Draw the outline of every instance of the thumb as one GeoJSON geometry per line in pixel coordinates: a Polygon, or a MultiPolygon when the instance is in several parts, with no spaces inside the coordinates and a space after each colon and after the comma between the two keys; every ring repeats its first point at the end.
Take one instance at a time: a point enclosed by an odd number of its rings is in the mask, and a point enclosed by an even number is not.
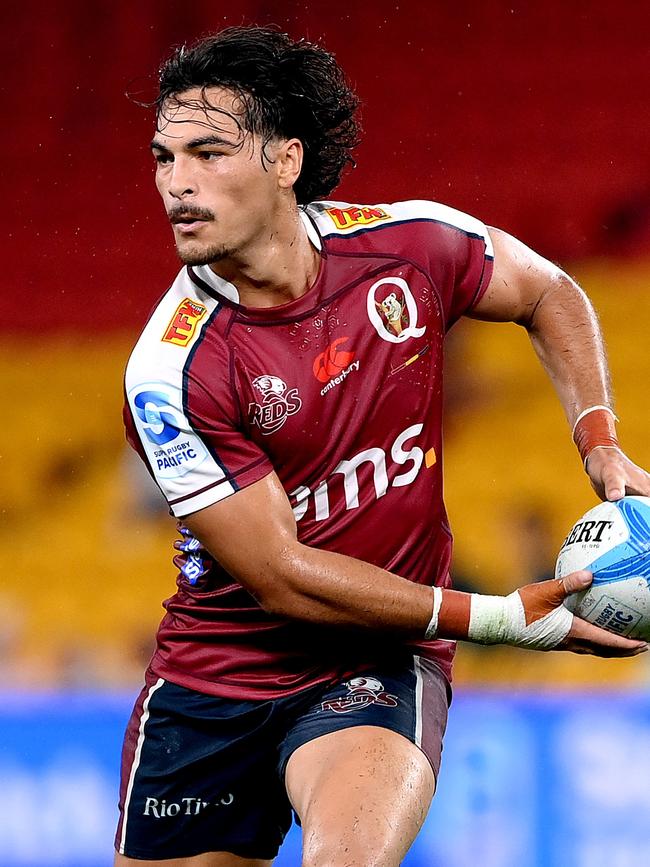
{"type": "Polygon", "coordinates": [[[584,590],[591,585],[593,578],[593,574],[586,570],[580,570],[569,574],[560,580],[565,592],[562,598],[564,598],[570,594],[584,590]]]}
{"type": "Polygon", "coordinates": [[[524,611],[526,625],[530,625],[560,606],[566,597],[572,593],[585,589],[589,586],[592,580],[592,573],[582,570],[570,574],[561,579],[554,579],[526,585],[517,591],[520,597],[524,611]]]}

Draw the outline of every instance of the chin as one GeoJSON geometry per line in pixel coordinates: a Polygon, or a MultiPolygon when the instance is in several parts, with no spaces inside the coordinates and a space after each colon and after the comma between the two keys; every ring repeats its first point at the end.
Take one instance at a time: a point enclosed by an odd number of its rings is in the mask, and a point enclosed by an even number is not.
{"type": "Polygon", "coordinates": [[[184,247],[177,246],[177,253],[181,261],[186,265],[196,266],[203,265],[208,265],[219,261],[229,257],[233,252],[222,245],[219,246],[215,245],[209,247],[188,245],[184,247]]]}

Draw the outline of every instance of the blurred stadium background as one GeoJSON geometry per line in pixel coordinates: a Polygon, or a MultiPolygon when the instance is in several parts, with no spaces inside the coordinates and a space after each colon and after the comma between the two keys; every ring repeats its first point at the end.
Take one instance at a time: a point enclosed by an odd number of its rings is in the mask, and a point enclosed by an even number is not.
{"type": "MultiPolygon", "coordinates": [[[[123,96],[128,89],[149,96],[155,87],[151,74],[172,46],[230,24],[274,22],[294,35],[323,40],[337,55],[363,99],[364,143],[337,196],[354,203],[435,197],[517,235],[578,277],[597,305],[610,352],[622,443],[639,463],[650,465],[648,412],[650,304],[650,14],[646,3],[405,0],[342,3],[236,0],[231,4],[65,0],[59,4],[17,4],[4,46],[5,192],[0,362],[7,411],[0,460],[3,495],[0,540],[6,555],[0,590],[0,865],[100,867],[110,864],[119,744],[165,598],[173,592],[175,576],[170,556],[174,527],[149,479],[125,447],[120,419],[122,368],[145,315],[177,270],[170,232],[154,190],[149,145],[152,117],[123,96]]],[[[456,867],[616,867],[650,863],[650,668],[646,659],[618,662],[465,647],[459,652],[456,693],[439,792],[426,828],[405,864],[456,867]]],[[[552,570],[556,551],[575,518],[596,501],[584,477],[559,405],[518,328],[462,322],[450,333],[445,493],[456,538],[455,576],[459,585],[498,594],[552,570]]],[[[299,842],[294,829],[278,864],[298,865],[299,842]]]]}

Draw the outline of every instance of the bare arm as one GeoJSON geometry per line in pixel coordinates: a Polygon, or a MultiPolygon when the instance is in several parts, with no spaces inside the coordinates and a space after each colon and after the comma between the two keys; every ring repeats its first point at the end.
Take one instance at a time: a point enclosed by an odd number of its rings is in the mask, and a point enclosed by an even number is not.
{"type": "MultiPolygon", "coordinates": [[[[367,629],[412,639],[423,639],[431,620],[434,606],[434,589],[414,583],[360,560],[303,545],[298,541],[294,517],[285,493],[276,475],[272,474],[236,494],[184,519],[186,525],[225,569],[255,597],[263,609],[277,616],[330,626],[367,629]]],[[[574,625],[562,648],[606,656],[631,656],[645,648],[641,642],[630,641],[573,618],[574,625]]],[[[526,623],[540,619],[557,608],[568,593],[586,586],[590,582],[584,573],[575,573],[562,582],[551,581],[523,588],[521,594],[526,623]]],[[[480,640],[469,635],[473,600],[489,598],[450,590],[438,591],[442,596],[436,633],[439,638],[480,640]]]]}
{"type": "MultiPolygon", "coordinates": [[[[490,228],[495,251],[495,270],[487,291],[470,315],[476,318],[491,321],[514,321],[527,329],[531,342],[558,394],[569,423],[572,427],[580,413],[586,408],[599,405],[612,406],[608,366],[598,321],[589,299],[575,282],[559,268],[504,232],[490,228]]],[[[618,450],[598,448],[590,454],[586,468],[593,486],[602,499],[618,499],[626,493],[650,496],[650,476],[618,450]]]]}
{"type": "Polygon", "coordinates": [[[422,638],[432,614],[432,588],[416,584],[363,561],[335,553],[306,546],[298,542],[295,519],[284,490],[275,474],[271,474],[228,499],[183,519],[186,525],[219,561],[257,600],[267,612],[283,617],[332,625],[360,627],[396,632],[412,638],[422,638]]]}

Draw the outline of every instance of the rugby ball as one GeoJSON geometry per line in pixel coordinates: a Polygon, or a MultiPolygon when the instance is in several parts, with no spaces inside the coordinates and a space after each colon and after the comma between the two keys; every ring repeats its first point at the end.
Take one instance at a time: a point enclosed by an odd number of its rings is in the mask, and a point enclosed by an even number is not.
{"type": "Polygon", "coordinates": [[[584,569],[593,572],[593,583],[588,589],[567,598],[565,604],[575,615],[609,631],[632,638],[650,640],[650,497],[628,496],[616,502],[604,502],[591,509],[576,522],[564,542],[557,558],[555,574],[559,579],[574,571],[584,569]]]}

